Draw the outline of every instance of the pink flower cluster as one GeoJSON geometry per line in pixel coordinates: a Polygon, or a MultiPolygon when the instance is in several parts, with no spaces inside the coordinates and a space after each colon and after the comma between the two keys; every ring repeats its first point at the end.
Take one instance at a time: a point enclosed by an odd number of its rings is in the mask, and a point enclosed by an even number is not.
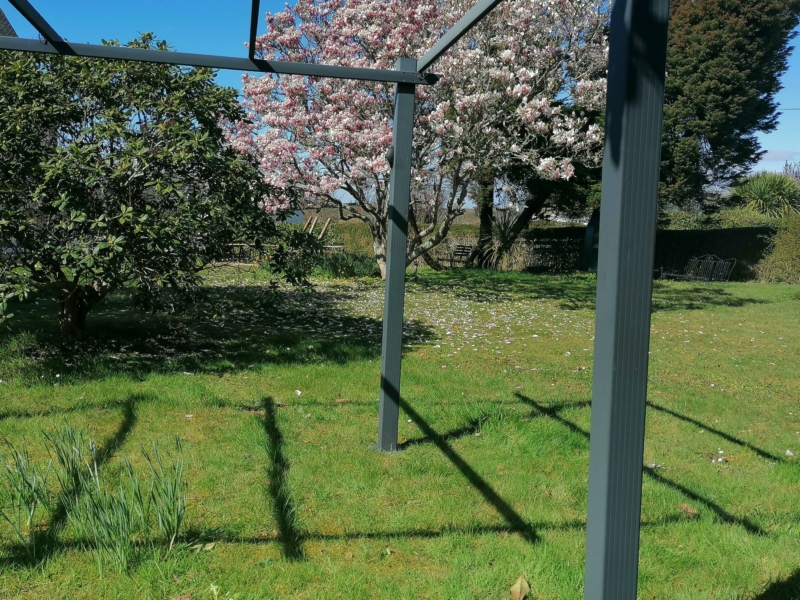
{"type": "MultiPolygon", "coordinates": [[[[506,0],[431,68],[443,77],[435,86],[417,86],[413,206],[432,202],[453,213],[460,211],[476,168],[491,167],[499,171],[509,165],[524,165],[546,179],[570,178],[575,161],[594,162],[599,159],[602,141],[600,128],[588,124],[587,112],[601,108],[605,102],[607,41],[602,30],[608,18],[607,0],[506,0]]],[[[390,84],[287,76],[244,76],[244,102],[253,123],[230,131],[230,143],[242,151],[257,155],[267,181],[277,188],[300,190],[305,203],[341,205],[348,194],[361,206],[363,215],[385,216],[389,168],[384,156],[392,141],[393,88],[390,84]]],[[[267,15],[268,32],[257,39],[256,53],[264,59],[391,69],[399,56],[419,57],[472,6],[473,0],[299,0],[281,12],[267,15]]]]}

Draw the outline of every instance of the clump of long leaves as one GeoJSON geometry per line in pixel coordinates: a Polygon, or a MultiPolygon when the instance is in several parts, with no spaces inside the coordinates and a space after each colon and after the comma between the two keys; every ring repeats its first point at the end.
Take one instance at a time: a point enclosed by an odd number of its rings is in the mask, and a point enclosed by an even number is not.
{"type": "MultiPolygon", "coordinates": [[[[82,493],[69,501],[67,508],[69,516],[78,534],[91,541],[97,556],[98,568],[102,571],[103,562],[109,563],[119,572],[124,571],[129,565],[135,549],[133,536],[136,523],[136,516],[145,514],[145,507],[137,504],[141,499],[141,494],[135,493],[140,487],[131,467],[124,470],[128,475],[127,487],[122,482],[114,492],[106,488],[100,479],[97,450],[93,440],[89,445],[90,457],[85,463],[85,468],[80,471],[82,493]]],[[[146,524],[141,517],[142,525],[146,524]]]]}
{"type": "Polygon", "coordinates": [[[483,265],[490,268],[501,269],[503,265],[503,259],[508,256],[517,238],[514,225],[514,216],[507,211],[505,211],[493,217],[490,232],[486,237],[481,240],[481,245],[484,249],[480,258],[483,265]]]}
{"type": "Polygon", "coordinates": [[[731,197],[751,210],[772,217],[782,217],[800,211],[800,182],[785,174],[764,171],[748,176],[734,188],[731,197]]]}
{"type": "Polygon", "coordinates": [[[8,441],[11,459],[3,459],[0,476],[8,485],[8,506],[0,506],[0,516],[9,523],[31,557],[36,558],[36,516],[40,507],[49,507],[48,476],[53,466],[60,490],[57,498],[78,535],[89,542],[96,553],[99,569],[110,563],[119,573],[128,568],[141,540],[148,540],[151,547],[157,539],[172,551],[182,527],[187,505],[187,490],[181,440],[175,437],[176,455],[165,460],[156,443],[152,442],[149,450],[141,450],[149,468],[149,487],[143,487],[141,479],[128,459],[123,460],[120,480],[116,487],[108,486],[101,476],[100,466],[103,461],[93,440],[88,441],[88,450],[82,433],[68,426],[54,432],[45,432],[45,447],[51,458],[44,470],[31,462],[27,449],[19,450],[8,441]],[[156,522],[159,535],[151,534],[156,522]]]}
{"type": "Polygon", "coordinates": [[[83,494],[67,508],[79,534],[90,540],[97,553],[98,566],[101,570],[103,562],[109,563],[119,572],[124,571],[130,563],[136,550],[135,536],[139,533],[142,537],[151,539],[151,513],[155,515],[161,540],[172,550],[183,523],[187,502],[186,483],[184,477],[185,470],[180,439],[176,438],[177,455],[170,463],[164,460],[155,442],[151,443],[150,451],[142,451],[150,469],[149,489],[144,490],[139,477],[130,462],[126,459],[122,464],[123,479],[115,489],[108,489],[103,483],[98,467],[98,457],[94,443],[90,441],[90,456],[81,472],[83,494]]]}
{"type": "Polygon", "coordinates": [[[46,442],[45,446],[52,459],[55,459],[55,473],[60,489],[60,500],[68,511],[75,504],[83,488],[84,478],[82,472],[84,465],[82,450],[84,443],[83,433],[71,427],[66,426],[56,432],[44,432],[46,442]]]}
{"type": "Polygon", "coordinates": [[[176,437],[175,441],[176,445],[177,457],[166,467],[155,443],[151,443],[151,454],[143,451],[144,456],[150,467],[152,474],[152,481],[150,495],[157,519],[160,534],[169,542],[169,549],[171,550],[182,525],[185,513],[187,500],[186,485],[184,478],[184,464],[182,456],[182,447],[180,439],[176,437]]]}
{"type": "Polygon", "coordinates": [[[47,507],[49,503],[46,482],[50,471],[51,463],[43,470],[31,462],[27,449],[19,450],[11,442],[5,441],[11,455],[10,460],[3,458],[2,463],[2,476],[8,486],[10,493],[9,506],[0,508],[0,516],[9,523],[30,557],[36,559],[37,541],[35,527],[37,510],[41,507],[47,507]]]}

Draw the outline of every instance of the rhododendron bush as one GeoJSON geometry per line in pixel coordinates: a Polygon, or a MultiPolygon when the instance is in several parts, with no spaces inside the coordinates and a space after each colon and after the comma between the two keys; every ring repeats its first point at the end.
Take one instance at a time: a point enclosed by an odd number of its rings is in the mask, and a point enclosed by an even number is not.
{"type": "MultiPolygon", "coordinates": [[[[606,46],[603,28],[609,13],[605,0],[506,0],[430,69],[443,77],[435,86],[417,85],[408,259],[409,263],[443,241],[456,217],[463,213],[477,171],[488,166],[496,170],[524,167],[546,181],[571,178],[575,161],[597,164],[603,134],[589,117],[604,107],[606,46]]],[[[234,147],[257,156],[267,182],[287,195],[277,198],[274,208],[289,202],[290,192],[299,195],[305,207],[337,206],[343,219],[359,218],[371,228],[377,262],[384,274],[387,231],[389,168],[385,155],[392,142],[393,84],[270,75],[244,77],[244,103],[253,122],[229,133],[234,147]]],[[[400,56],[419,57],[473,5],[471,0],[300,0],[293,6],[267,16],[268,32],[257,39],[256,53],[261,59],[392,69],[400,56]]]]}

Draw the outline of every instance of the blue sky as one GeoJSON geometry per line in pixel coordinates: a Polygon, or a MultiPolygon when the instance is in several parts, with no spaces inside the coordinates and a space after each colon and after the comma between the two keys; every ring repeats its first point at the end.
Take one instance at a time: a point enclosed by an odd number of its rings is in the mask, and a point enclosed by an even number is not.
{"type": "MultiPolygon", "coordinates": [[[[116,38],[124,42],[134,38],[139,32],[152,31],[180,51],[238,56],[246,56],[245,44],[249,33],[250,0],[139,0],[135,2],[114,0],[33,0],[33,3],[61,35],[71,41],[97,43],[102,39],[116,38]]],[[[786,160],[800,162],[800,110],[783,110],[778,128],[774,133],[759,135],[761,143],[767,154],[755,169],[781,170],[786,160]]],[[[782,109],[800,108],[800,51],[795,51],[790,58],[790,67],[783,79],[784,88],[777,96],[782,109]]],[[[0,0],[0,5],[21,37],[36,37],[36,33],[5,0],[0,0]]],[[[221,71],[219,81],[225,85],[240,88],[241,74],[221,71]]],[[[285,3],[279,0],[261,0],[262,12],[281,10],[285,3]]],[[[263,32],[265,26],[262,19],[259,31],[263,32]]],[[[800,44],[800,37],[794,43],[800,44]]]]}

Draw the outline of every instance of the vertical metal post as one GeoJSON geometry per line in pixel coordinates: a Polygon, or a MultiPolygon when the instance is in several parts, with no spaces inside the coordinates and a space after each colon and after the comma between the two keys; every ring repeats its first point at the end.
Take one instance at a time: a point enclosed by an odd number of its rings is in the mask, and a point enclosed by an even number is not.
{"type": "MultiPolygon", "coordinates": [[[[395,451],[397,447],[402,352],[402,343],[409,206],[410,196],[415,84],[398,83],[396,87],[393,130],[393,146],[390,161],[392,165],[389,195],[387,257],[383,327],[378,441],[377,449],[381,451],[395,451]]],[[[417,59],[400,58],[395,66],[397,70],[413,72],[417,70],[417,59]]]]}
{"type": "Polygon", "coordinates": [[[585,580],[584,600],[636,600],[637,590],[642,477],[651,301],[661,140],[669,0],[616,0],[612,10],[605,146],[601,211],[593,390],[592,401],[585,580]]]}

